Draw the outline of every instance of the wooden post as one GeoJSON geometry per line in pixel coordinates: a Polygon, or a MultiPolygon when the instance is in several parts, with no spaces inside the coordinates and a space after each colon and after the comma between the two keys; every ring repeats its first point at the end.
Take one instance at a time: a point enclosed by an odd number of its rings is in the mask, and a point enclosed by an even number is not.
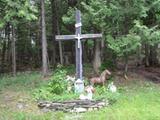
{"type": "MultiPolygon", "coordinates": [[[[82,76],[82,71],[83,73],[82,68],[82,48],[81,41],[80,43],[77,39],[76,42],[76,47],[75,45],[76,49],[76,78],[82,80],[83,79],[82,76]]],[[[76,36],[79,37],[80,37],[81,33],[81,25],[82,27],[81,18],[81,14],[79,10],[76,10],[76,25],[75,23],[76,31],[76,36]]]]}

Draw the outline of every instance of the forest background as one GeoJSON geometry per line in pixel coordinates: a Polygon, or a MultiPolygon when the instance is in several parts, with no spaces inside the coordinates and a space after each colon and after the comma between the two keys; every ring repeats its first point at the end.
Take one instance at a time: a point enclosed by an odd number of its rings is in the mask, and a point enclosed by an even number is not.
{"type": "Polygon", "coordinates": [[[74,34],[75,30],[74,26],[75,22],[75,10],[78,9],[82,12],[83,33],[93,33],[102,32],[103,34],[101,41],[97,40],[92,41],[90,40],[82,42],[83,46],[83,63],[93,63],[94,72],[99,73],[100,68],[122,68],[126,74],[128,69],[128,64],[133,62],[132,66],[158,66],[160,63],[160,44],[159,46],[160,38],[160,1],[158,0],[107,0],[39,0],[0,0],[0,69],[0,73],[6,73],[11,72],[15,75],[17,71],[21,71],[36,70],[42,68],[44,75],[48,75],[48,68],[54,69],[59,63],[66,65],[75,64],[75,45],[74,41],[59,42],[55,41],[55,35],[60,34],[74,34]],[[122,62],[122,66],[118,64],[122,62]]]}

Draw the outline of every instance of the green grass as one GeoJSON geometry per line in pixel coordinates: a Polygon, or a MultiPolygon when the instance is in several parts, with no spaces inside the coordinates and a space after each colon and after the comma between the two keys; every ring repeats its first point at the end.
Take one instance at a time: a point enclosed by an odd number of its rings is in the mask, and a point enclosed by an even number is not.
{"type": "Polygon", "coordinates": [[[18,73],[16,77],[12,77],[11,75],[6,75],[0,76],[0,90],[7,88],[13,89],[16,90],[28,90],[35,89],[37,87],[42,86],[40,85],[45,84],[43,80],[42,82],[42,77],[39,72],[33,72],[31,73],[18,73]]]}
{"type": "MultiPolygon", "coordinates": [[[[52,112],[44,113],[39,110],[36,106],[36,102],[34,102],[32,98],[33,98],[32,93],[35,89],[40,87],[47,83],[44,79],[43,81],[40,73],[36,72],[32,72],[34,73],[24,73],[20,74],[16,77],[13,77],[6,75],[0,78],[0,120],[94,120],[148,120],[160,120],[160,86],[157,84],[152,83],[147,81],[135,80],[129,82],[122,86],[118,86],[119,90],[118,96],[116,96],[117,102],[116,102],[108,107],[97,111],[95,111],[79,114],[72,114],[60,112],[52,112]],[[23,99],[29,106],[29,108],[22,110],[17,109],[15,106],[16,102],[20,100],[18,99],[23,99]],[[6,96],[10,96],[9,100],[7,102],[6,100],[6,96]]],[[[104,94],[106,95],[101,95],[104,97],[108,97],[108,94],[104,94]]],[[[67,95],[63,97],[67,99],[68,96],[67,95]]]]}
{"type": "Polygon", "coordinates": [[[159,120],[160,118],[160,95],[159,88],[151,87],[151,86],[148,88],[142,88],[131,90],[121,93],[121,95],[119,99],[116,103],[109,107],[103,110],[96,112],[92,112],[89,114],[85,114],[85,118],[89,120],[96,118],[96,120],[159,120]],[[151,88],[153,89],[150,89],[151,88]]]}

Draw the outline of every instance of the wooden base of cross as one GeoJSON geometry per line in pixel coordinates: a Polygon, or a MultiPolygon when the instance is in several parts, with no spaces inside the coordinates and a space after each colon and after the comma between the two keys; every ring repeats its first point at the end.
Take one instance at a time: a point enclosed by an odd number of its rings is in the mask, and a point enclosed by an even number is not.
{"type": "Polygon", "coordinates": [[[75,83],[75,92],[78,93],[82,93],[84,90],[84,83],[82,75],[83,71],[82,66],[82,49],[81,40],[84,39],[89,39],[102,38],[102,34],[81,34],[81,25],[82,27],[81,18],[81,12],[78,10],[76,10],[76,22],[75,26],[76,30],[76,34],[74,35],[56,35],[56,40],[75,40],[76,46],[75,44],[76,50],[76,79],[77,79],[75,83]]]}

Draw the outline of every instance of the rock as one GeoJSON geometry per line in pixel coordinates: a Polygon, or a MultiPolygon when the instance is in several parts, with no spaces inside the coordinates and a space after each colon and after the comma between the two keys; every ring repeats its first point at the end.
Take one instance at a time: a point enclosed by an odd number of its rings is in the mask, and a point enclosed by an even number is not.
{"type": "Polygon", "coordinates": [[[104,106],[98,106],[99,109],[103,107],[104,106]]]}
{"type": "Polygon", "coordinates": [[[88,110],[85,108],[74,108],[73,111],[79,113],[86,112],[88,110]]]}
{"type": "Polygon", "coordinates": [[[49,109],[45,108],[41,109],[41,111],[45,113],[46,113],[50,111],[49,109]]]}
{"type": "Polygon", "coordinates": [[[16,106],[18,109],[23,109],[27,106],[23,103],[17,103],[16,106]]]}
{"type": "Polygon", "coordinates": [[[105,102],[102,102],[98,103],[98,106],[105,106],[107,104],[105,102]]]}
{"type": "Polygon", "coordinates": [[[50,107],[50,104],[46,104],[46,107],[50,107]]]}
{"type": "Polygon", "coordinates": [[[82,100],[86,100],[87,98],[84,94],[80,94],[79,99],[82,100]]]}
{"type": "Polygon", "coordinates": [[[88,111],[93,111],[93,108],[88,108],[88,111]]]}

